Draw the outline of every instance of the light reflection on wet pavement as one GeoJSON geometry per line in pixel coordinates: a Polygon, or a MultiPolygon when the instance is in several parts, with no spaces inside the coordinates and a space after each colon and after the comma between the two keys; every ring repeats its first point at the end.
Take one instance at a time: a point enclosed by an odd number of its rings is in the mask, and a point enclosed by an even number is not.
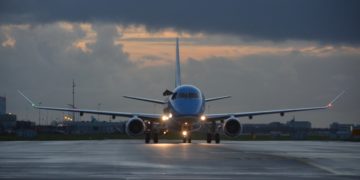
{"type": "Polygon", "coordinates": [[[240,179],[352,179],[360,179],[360,143],[342,142],[283,141],[224,141],[220,144],[207,144],[197,140],[192,144],[182,144],[177,141],[169,141],[158,144],[143,144],[143,140],[104,140],[102,141],[22,141],[0,142],[0,179],[240,179]]]}

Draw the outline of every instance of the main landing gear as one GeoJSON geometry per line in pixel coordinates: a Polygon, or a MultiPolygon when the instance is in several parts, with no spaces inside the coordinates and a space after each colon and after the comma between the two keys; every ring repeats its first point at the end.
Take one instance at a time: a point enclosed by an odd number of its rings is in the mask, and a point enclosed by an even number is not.
{"type": "Polygon", "coordinates": [[[206,138],[207,143],[209,143],[209,145],[214,138],[216,144],[219,144],[220,143],[220,139],[219,128],[217,126],[216,122],[213,121],[210,126],[209,131],[209,133],[207,133],[206,138]]]}
{"type": "Polygon", "coordinates": [[[145,142],[146,144],[150,143],[151,139],[152,136],[153,142],[154,144],[155,142],[155,144],[159,142],[159,140],[158,135],[159,137],[158,133],[156,133],[146,132],[145,135],[145,142]]]}
{"type": "Polygon", "coordinates": [[[219,144],[220,142],[220,134],[218,133],[213,133],[215,134],[211,133],[207,133],[206,139],[208,144],[209,142],[209,145],[214,138],[216,144],[219,144]]]}
{"type": "Polygon", "coordinates": [[[152,137],[153,141],[153,143],[156,143],[154,144],[158,143],[159,139],[159,135],[157,131],[156,133],[156,130],[153,129],[153,124],[151,122],[147,122],[146,125],[145,134],[144,132],[145,136],[145,142],[146,144],[150,143],[152,137]]]}
{"type": "Polygon", "coordinates": [[[150,143],[151,135],[151,133],[145,133],[145,142],[146,144],[150,143]]]}

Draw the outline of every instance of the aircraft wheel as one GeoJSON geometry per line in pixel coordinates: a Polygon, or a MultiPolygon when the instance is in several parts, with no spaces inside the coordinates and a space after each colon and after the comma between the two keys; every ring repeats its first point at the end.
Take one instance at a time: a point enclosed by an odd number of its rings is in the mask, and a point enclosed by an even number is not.
{"type": "Polygon", "coordinates": [[[219,144],[220,142],[220,136],[217,132],[215,135],[215,140],[216,144],[219,144]]]}
{"type": "Polygon", "coordinates": [[[183,143],[186,143],[186,139],[185,136],[182,140],[183,143]]]}
{"type": "Polygon", "coordinates": [[[187,141],[189,142],[187,143],[191,143],[192,139],[189,137],[187,141]]]}
{"type": "Polygon", "coordinates": [[[153,141],[154,143],[158,143],[158,133],[154,133],[153,136],[153,141]]]}
{"type": "Polygon", "coordinates": [[[210,144],[212,139],[212,135],[209,133],[207,133],[207,143],[209,143],[210,144]]]}
{"type": "Polygon", "coordinates": [[[146,144],[150,143],[150,133],[145,133],[145,142],[146,144]]]}

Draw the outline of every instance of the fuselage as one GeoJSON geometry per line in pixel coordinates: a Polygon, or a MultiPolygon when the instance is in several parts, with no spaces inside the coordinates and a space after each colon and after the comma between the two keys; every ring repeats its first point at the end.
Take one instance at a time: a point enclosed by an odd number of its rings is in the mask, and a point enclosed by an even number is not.
{"type": "Polygon", "coordinates": [[[194,126],[200,121],[201,117],[204,113],[205,109],[205,98],[203,93],[196,87],[192,85],[181,85],[174,89],[172,94],[169,98],[167,105],[168,110],[170,115],[168,124],[170,129],[179,130],[180,126],[185,123],[188,123],[194,126]]]}

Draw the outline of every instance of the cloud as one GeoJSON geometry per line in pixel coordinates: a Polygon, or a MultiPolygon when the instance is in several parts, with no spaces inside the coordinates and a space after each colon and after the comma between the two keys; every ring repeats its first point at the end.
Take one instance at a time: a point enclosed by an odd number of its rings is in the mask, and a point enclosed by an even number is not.
{"type": "MultiPolygon", "coordinates": [[[[7,94],[9,111],[18,114],[19,119],[26,119],[37,120],[38,112],[32,109],[15,90],[20,89],[37,102],[41,102],[45,105],[64,107],[71,102],[71,87],[72,79],[76,80],[76,104],[81,108],[97,109],[97,104],[102,103],[101,109],[118,111],[160,113],[162,107],[126,100],[120,97],[124,95],[135,95],[153,98],[162,99],[162,93],[164,89],[172,89],[174,84],[174,61],[175,47],[174,42],[165,41],[160,43],[168,43],[165,48],[169,58],[166,64],[142,67],[132,60],[131,53],[126,51],[126,44],[120,43],[114,46],[114,41],[119,39],[119,35],[115,25],[94,23],[84,28],[96,32],[96,43],[90,45],[92,53],[85,53],[81,51],[68,50],[76,40],[86,37],[85,32],[77,22],[73,24],[73,32],[69,32],[59,27],[59,23],[52,23],[39,26],[33,26],[26,30],[13,31],[13,35],[17,40],[16,49],[0,47],[1,60],[0,65],[0,94],[7,94]]],[[[182,62],[183,82],[189,84],[194,84],[204,91],[206,97],[226,95],[232,95],[233,99],[209,104],[208,113],[248,111],[319,105],[323,105],[344,89],[348,92],[336,104],[335,108],[331,111],[303,113],[295,114],[298,120],[309,120],[317,127],[323,127],[334,121],[340,121],[344,123],[359,123],[359,112],[357,106],[360,95],[359,72],[359,51],[351,47],[345,47],[337,46],[329,47],[316,44],[276,43],[245,44],[244,42],[232,42],[231,46],[244,47],[243,51],[255,52],[257,48],[269,47],[277,49],[286,49],[286,53],[273,53],[267,50],[249,55],[231,58],[225,56],[191,56],[192,52],[185,49],[209,48],[208,53],[221,45],[209,45],[208,42],[215,42],[218,38],[213,39],[204,34],[206,42],[201,40],[195,41],[181,41],[182,45],[180,49],[182,61],[186,57],[185,53],[189,53],[188,60],[182,62]],[[327,55],[312,55],[319,52],[327,55]],[[287,50],[290,45],[294,48],[287,50]]],[[[292,114],[282,118],[275,116],[255,117],[251,122],[244,118],[239,120],[245,123],[254,123],[276,121],[286,121],[292,118],[292,114]]],[[[61,118],[63,114],[54,112],[43,112],[44,118],[47,113],[50,119],[61,118]]],[[[157,57],[144,54],[147,62],[153,62],[157,57]]],[[[88,115],[81,120],[89,120],[88,115]]],[[[237,39],[225,37],[220,39],[237,39]]],[[[138,46],[140,50],[146,46],[138,46]]],[[[108,120],[108,116],[101,119],[108,120]]],[[[145,39],[145,42],[154,43],[145,39]]]]}
{"type": "Polygon", "coordinates": [[[315,56],[328,57],[338,53],[351,54],[359,54],[360,50],[360,47],[326,45],[312,42],[301,42],[296,41],[286,42],[251,42],[229,35],[217,35],[215,36],[204,33],[198,34],[179,33],[171,29],[165,29],[153,32],[149,31],[143,26],[137,26],[123,27],[117,26],[117,31],[119,35],[114,42],[115,45],[122,44],[124,52],[128,53],[131,61],[144,67],[152,66],[165,65],[171,64],[175,56],[174,45],[175,47],[174,37],[180,37],[181,51],[181,57],[184,63],[189,59],[206,60],[213,58],[213,57],[224,58],[231,60],[239,60],[246,57],[261,55],[284,55],[296,53],[308,56],[315,56]]]}
{"type": "MultiPolygon", "coordinates": [[[[360,65],[356,55],[342,55],[329,57],[307,56],[292,54],[285,55],[262,55],[247,57],[237,61],[232,61],[225,58],[212,58],[205,61],[189,61],[183,68],[185,77],[184,82],[197,85],[200,89],[204,90],[206,97],[225,95],[232,95],[232,99],[217,103],[209,104],[211,113],[228,112],[237,112],[300,107],[324,105],[328,102],[342,90],[347,90],[347,94],[336,103],[336,107],[330,111],[303,113],[293,113],[298,120],[310,120],[315,127],[323,127],[332,122],[336,121],[344,123],[360,123],[358,119],[359,113],[356,109],[356,98],[360,98],[360,94],[356,91],[360,90],[360,85],[356,79],[360,75],[355,66],[360,65]]],[[[249,121],[245,118],[240,120],[246,123],[257,123],[261,122],[266,123],[273,121],[285,121],[290,119],[292,115],[288,115],[284,118],[275,115],[269,116],[258,117],[254,120],[249,121]]]]}
{"type": "Polygon", "coordinates": [[[5,47],[11,47],[11,48],[15,47],[16,41],[16,40],[7,33],[5,33],[6,39],[6,40],[2,42],[2,46],[5,47]]]}
{"type": "Polygon", "coordinates": [[[122,25],[118,25],[117,24],[116,29],[119,35],[119,41],[153,41],[157,42],[164,41],[168,41],[166,42],[172,41],[176,38],[187,39],[192,38],[190,39],[199,38],[204,38],[204,36],[202,33],[198,33],[192,34],[185,32],[179,32],[177,31],[173,28],[165,28],[158,31],[150,31],[152,30],[146,28],[146,26],[142,25],[132,25],[126,26],[122,25]]]}
{"type": "Polygon", "coordinates": [[[251,40],[266,40],[275,41],[298,40],[315,41],[327,44],[351,44],[360,45],[360,25],[358,21],[360,14],[358,9],[360,2],[355,0],[342,1],[334,0],[304,1],[292,1],[280,0],[269,1],[251,0],[247,1],[227,0],[223,1],[209,0],[203,0],[193,1],[189,0],[179,1],[156,0],[150,1],[145,0],[123,1],[109,0],[105,3],[101,1],[90,1],[86,0],[68,1],[59,0],[50,2],[34,0],[26,1],[13,0],[9,1],[1,1],[0,8],[0,22],[4,24],[31,23],[38,23],[43,24],[61,21],[76,22],[102,22],[129,25],[144,25],[151,31],[160,31],[165,28],[174,28],[177,32],[196,33],[233,34],[251,40]]]}
{"type": "Polygon", "coordinates": [[[30,26],[27,24],[23,24],[21,25],[1,25],[0,28],[2,32],[5,37],[5,41],[4,39],[1,44],[3,47],[11,48],[14,48],[16,44],[16,39],[12,36],[14,30],[24,30],[29,29],[30,26]]]}
{"type": "Polygon", "coordinates": [[[62,21],[63,22],[59,22],[58,24],[60,28],[64,30],[69,32],[73,32],[74,30],[74,25],[73,24],[68,22],[62,21]]]}
{"type": "MultiPolygon", "coordinates": [[[[99,33],[97,39],[97,43],[92,45],[92,54],[84,53],[80,51],[69,51],[67,47],[71,46],[74,40],[81,36],[82,30],[75,28],[73,33],[66,32],[59,28],[57,23],[40,26],[36,26],[26,31],[17,32],[18,43],[15,51],[11,51],[6,48],[0,47],[1,60],[0,63],[0,79],[4,81],[0,89],[2,95],[6,94],[8,98],[8,111],[18,114],[20,119],[35,119],[36,113],[29,108],[16,93],[16,89],[21,89],[36,101],[40,101],[44,104],[51,105],[65,106],[72,100],[67,97],[69,85],[74,78],[77,83],[77,102],[79,106],[86,107],[91,107],[92,103],[86,100],[106,102],[103,107],[116,107],[116,105],[110,103],[107,98],[101,99],[95,98],[97,93],[114,94],[121,89],[121,82],[136,80],[134,68],[127,60],[127,55],[121,51],[121,46],[112,46],[113,38],[116,34],[115,27],[103,25],[92,29],[99,33]],[[84,103],[80,103],[82,96],[89,93],[93,98],[84,98],[84,103]]],[[[55,117],[61,117],[61,113],[48,113],[55,117]]]]}
{"type": "Polygon", "coordinates": [[[73,47],[81,50],[82,52],[87,53],[92,53],[92,49],[89,48],[89,46],[95,44],[97,40],[97,34],[93,29],[91,24],[87,23],[83,23],[79,25],[81,30],[85,33],[85,37],[82,38],[77,40],[73,43],[73,47]]]}

